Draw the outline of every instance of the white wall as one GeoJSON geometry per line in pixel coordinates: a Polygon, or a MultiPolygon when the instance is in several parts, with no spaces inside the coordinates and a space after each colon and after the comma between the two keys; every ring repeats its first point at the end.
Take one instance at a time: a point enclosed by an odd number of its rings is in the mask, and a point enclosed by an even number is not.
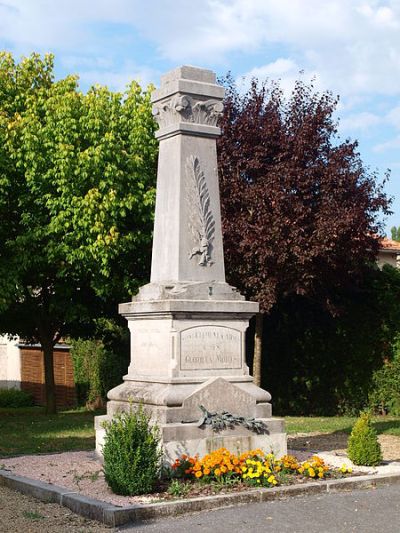
{"type": "Polygon", "coordinates": [[[13,340],[10,341],[6,336],[0,336],[0,388],[20,388],[21,384],[21,359],[20,350],[18,346],[19,339],[13,340]]]}

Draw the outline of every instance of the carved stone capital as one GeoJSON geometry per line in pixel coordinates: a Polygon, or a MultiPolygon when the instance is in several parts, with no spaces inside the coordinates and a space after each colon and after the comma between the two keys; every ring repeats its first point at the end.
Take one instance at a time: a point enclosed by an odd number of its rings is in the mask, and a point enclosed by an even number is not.
{"type": "Polygon", "coordinates": [[[212,126],[216,126],[218,119],[222,115],[223,107],[221,100],[217,99],[202,99],[199,97],[195,98],[188,95],[175,94],[172,97],[159,102],[153,105],[153,114],[161,129],[182,122],[212,126]]]}

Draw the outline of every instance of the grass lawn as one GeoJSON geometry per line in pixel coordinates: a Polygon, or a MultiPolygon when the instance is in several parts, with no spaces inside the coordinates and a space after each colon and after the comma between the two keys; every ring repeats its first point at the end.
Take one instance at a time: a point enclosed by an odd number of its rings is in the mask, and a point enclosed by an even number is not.
{"type": "Polygon", "coordinates": [[[101,413],[96,413],[83,410],[76,410],[62,411],[56,415],[46,415],[41,407],[15,409],[7,408],[0,408],[0,457],[23,454],[56,452],[78,450],[94,449],[95,444],[94,423],[94,416],[101,413]]]}
{"type": "MultiPolygon", "coordinates": [[[[285,417],[286,427],[287,434],[300,433],[320,432],[327,433],[341,432],[350,433],[356,419],[355,417],[336,416],[338,417],[285,417]]],[[[384,416],[377,416],[372,419],[378,433],[400,436],[400,417],[384,416]]]]}
{"type": "MultiPolygon", "coordinates": [[[[10,409],[0,408],[0,457],[23,454],[46,453],[79,450],[93,450],[95,445],[94,422],[94,416],[101,414],[78,409],[74,410],[63,411],[55,415],[45,415],[43,408],[35,407],[22,409],[10,409]]],[[[355,421],[353,417],[285,417],[287,434],[321,432],[325,433],[344,432],[349,433],[355,421]]],[[[374,417],[374,423],[378,433],[400,436],[400,417],[387,417],[374,417]]]]}

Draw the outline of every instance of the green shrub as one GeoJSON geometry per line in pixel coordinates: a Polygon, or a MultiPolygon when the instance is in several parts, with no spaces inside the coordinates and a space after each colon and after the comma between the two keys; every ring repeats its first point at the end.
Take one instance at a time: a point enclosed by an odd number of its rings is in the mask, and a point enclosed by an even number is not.
{"type": "Polygon", "coordinates": [[[5,408],[16,408],[29,407],[34,405],[34,402],[32,394],[22,390],[11,388],[13,389],[0,389],[0,407],[5,408]]]}
{"type": "Polygon", "coordinates": [[[369,407],[375,412],[381,414],[390,414],[396,416],[400,416],[400,336],[398,336],[393,345],[393,355],[392,359],[385,362],[383,366],[373,374],[373,388],[369,396],[369,407]]]}
{"type": "Polygon", "coordinates": [[[114,493],[124,495],[134,495],[148,493],[152,491],[160,473],[161,463],[160,441],[158,427],[150,424],[149,418],[140,406],[138,409],[129,413],[118,414],[112,421],[104,424],[106,431],[103,449],[105,479],[114,493]]]}
{"type": "Polygon", "coordinates": [[[101,367],[106,357],[106,353],[103,344],[100,340],[88,339],[89,340],[79,339],[70,340],[71,346],[71,353],[74,369],[74,378],[77,392],[78,404],[90,404],[95,402],[104,397],[106,392],[103,388],[101,378],[101,367]]]}
{"type": "Polygon", "coordinates": [[[79,405],[84,405],[88,407],[99,406],[105,398],[108,391],[122,382],[122,376],[126,373],[130,358],[129,330],[110,319],[96,319],[95,338],[87,339],[78,338],[69,340],[71,347],[71,353],[74,369],[74,377],[79,405]]]}
{"type": "Polygon", "coordinates": [[[348,456],[353,463],[357,465],[370,466],[374,466],[380,463],[382,459],[382,454],[376,431],[372,426],[369,413],[364,412],[360,415],[353,428],[348,443],[348,456]]]}

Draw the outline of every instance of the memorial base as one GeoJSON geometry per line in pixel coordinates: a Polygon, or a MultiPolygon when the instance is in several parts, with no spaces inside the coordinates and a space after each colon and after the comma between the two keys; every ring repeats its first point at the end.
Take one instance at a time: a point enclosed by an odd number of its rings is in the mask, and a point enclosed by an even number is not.
{"type": "Polygon", "coordinates": [[[160,429],[165,463],[171,462],[184,453],[192,456],[196,454],[203,455],[223,446],[236,454],[256,448],[281,456],[286,453],[286,437],[283,420],[271,417],[270,395],[265,391],[255,386],[250,376],[246,381],[237,378],[227,379],[218,377],[209,379],[203,383],[174,382],[164,383],[127,381],[109,392],[110,400],[107,405],[107,415],[96,417],[96,450],[101,455],[105,432],[103,423],[110,420],[119,412],[135,410],[140,404],[160,429]],[[208,426],[199,426],[202,413],[200,406],[205,407],[208,411],[220,413],[226,411],[235,416],[254,418],[263,423],[264,429],[260,435],[239,425],[231,429],[215,432],[208,426]]]}
{"type": "MultiPolygon", "coordinates": [[[[249,450],[261,449],[268,453],[274,453],[277,458],[287,454],[287,446],[283,420],[275,418],[261,419],[266,428],[266,434],[257,434],[241,426],[216,432],[209,427],[199,427],[197,423],[184,423],[159,424],[163,452],[164,464],[169,465],[183,454],[194,457],[197,453],[200,457],[213,451],[223,447],[238,455],[249,450]]],[[[100,457],[105,433],[103,423],[112,419],[111,415],[97,416],[95,423],[96,433],[96,450],[100,457]]]]}
{"type": "Polygon", "coordinates": [[[127,319],[131,334],[131,345],[132,361],[123,383],[108,392],[107,415],[96,418],[96,449],[100,454],[104,440],[103,421],[111,419],[118,412],[134,409],[141,405],[160,428],[165,459],[168,463],[184,453],[202,455],[220,447],[225,447],[234,452],[258,448],[274,453],[279,456],[286,454],[286,439],[283,420],[272,418],[271,397],[269,393],[254,384],[245,361],[245,334],[250,316],[254,314],[257,304],[236,298],[229,300],[185,300],[172,298],[163,300],[137,300],[120,306],[120,311],[127,319]],[[263,422],[265,430],[261,435],[240,426],[214,433],[209,426],[198,427],[202,414],[200,405],[213,413],[225,411],[235,416],[258,419],[263,422]]]}

